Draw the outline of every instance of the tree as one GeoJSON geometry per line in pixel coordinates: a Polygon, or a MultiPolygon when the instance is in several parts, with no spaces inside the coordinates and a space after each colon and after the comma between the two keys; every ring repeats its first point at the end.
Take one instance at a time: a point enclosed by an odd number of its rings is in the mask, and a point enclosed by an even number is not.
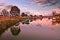
{"type": "Polygon", "coordinates": [[[41,16],[40,14],[39,17],[42,21],[43,17],[42,14],[41,16]]]}
{"type": "Polygon", "coordinates": [[[37,17],[37,15],[34,15],[34,17],[37,17]]]}
{"type": "Polygon", "coordinates": [[[52,13],[54,17],[56,13],[56,12],[57,11],[53,11],[52,13]]]}
{"type": "Polygon", "coordinates": [[[30,17],[33,17],[33,15],[30,15],[30,17]]]}
{"type": "Polygon", "coordinates": [[[20,16],[20,10],[17,6],[13,6],[12,8],[11,6],[11,11],[10,12],[11,16],[20,16]]]}
{"type": "Polygon", "coordinates": [[[33,15],[30,14],[29,17],[31,19],[33,19],[33,15]]]}
{"type": "Polygon", "coordinates": [[[21,15],[22,17],[25,16],[29,16],[23,12],[21,15]]]}
{"type": "Polygon", "coordinates": [[[3,9],[2,12],[3,16],[9,16],[9,12],[5,9],[3,9]]]}

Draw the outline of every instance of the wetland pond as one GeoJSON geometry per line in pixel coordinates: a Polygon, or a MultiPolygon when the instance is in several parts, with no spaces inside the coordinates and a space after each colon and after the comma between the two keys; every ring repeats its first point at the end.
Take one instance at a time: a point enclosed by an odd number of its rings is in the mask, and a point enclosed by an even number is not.
{"type": "MultiPolygon", "coordinates": [[[[45,40],[45,39],[48,40],[48,39],[51,39],[51,40],[60,40],[60,24],[59,23],[55,23],[55,24],[52,22],[52,19],[47,19],[47,18],[45,18],[41,20],[40,19],[34,20],[26,24],[19,22],[19,25],[18,26],[16,26],[17,28],[16,30],[14,28],[8,28],[7,30],[5,30],[5,32],[3,32],[3,34],[1,34],[1,36],[0,36],[0,40],[38,40],[39,39],[39,40],[42,39],[42,40],[45,40]],[[14,31],[15,30],[15,34],[13,33],[14,31]]],[[[14,26],[15,27],[15,26],[14,26]]]]}

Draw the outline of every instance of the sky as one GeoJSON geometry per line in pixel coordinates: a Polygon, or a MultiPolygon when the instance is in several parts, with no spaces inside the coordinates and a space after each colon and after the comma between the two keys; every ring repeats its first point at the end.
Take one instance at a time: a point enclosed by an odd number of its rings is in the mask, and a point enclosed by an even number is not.
{"type": "Polygon", "coordinates": [[[37,15],[52,15],[52,11],[57,11],[59,14],[60,10],[60,6],[59,3],[60,5],[60,0],[0,0],[0,9],[7,8],[5,9],[9,9],[11,6],[15,5],[19,7],[22,13],[23,12],[28,12],[26,11],[31,12],[28,14],[37,15]]]}

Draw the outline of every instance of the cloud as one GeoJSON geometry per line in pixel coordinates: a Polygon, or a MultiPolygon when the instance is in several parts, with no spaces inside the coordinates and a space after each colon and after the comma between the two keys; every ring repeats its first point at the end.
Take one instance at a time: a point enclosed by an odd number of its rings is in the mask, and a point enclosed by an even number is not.
{"type": "Polygon", "coordinates": [[[60,2],[60,0],[32,0],[32,2],[38,4],[38,5],[42,5],[49,6],[54,5],[60,2]]]}
{"type": "Polygon", "coordinates": [[[5,7],[6,9],[10,9],[13,5],[6,5],[5,7]]]}
{"type": "Polygon", "coordinates": [[[31,12],[29,14],[35,15],[39,15],[48,16],[52,16],[52,12],[55,11],[56,11],[57,14],[60,14],[60,10],[57,6],[56,8],[44,11],[40,10],[41,11],[38,11],[31,9],[24,8],[20,11],[23,12],[31,12]]]}
{"type": "Polygon", "coordinates": [[[59,9],[60,9],[60,6],[56,7],[59,9]]]}
{"type": "Polygon", "coordinates": [[[0,10],[6,9],[9,10],[13,5],[5,3],[0,3],[0,10]]]}
{"type": "Polygon", "coordinates": [[[4,6],[6,4],[4,3],[0,3],[0,6],[4,6]]]}

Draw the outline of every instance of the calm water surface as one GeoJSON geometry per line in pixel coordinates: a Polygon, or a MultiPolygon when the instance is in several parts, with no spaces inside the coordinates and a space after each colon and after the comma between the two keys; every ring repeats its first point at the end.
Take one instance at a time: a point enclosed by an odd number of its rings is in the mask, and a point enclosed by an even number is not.
{"type": "Polygon", "coordinates": [[[55,25],[52,24],[52,20],[50,19],[51,20],[45,19],[41,20],[37,19],[37,20],[30,22],[30,24],[23,24],[21,23],[17,26],[21,26],[20,27],[21,30],[19,34],[15,36],[15,35],[12,34],[10,30],[11,30],[11,28],[7,29],[0,37],[0,40],[33,40],[34,39],[35,40],[40,39],[44,40],[45,39],[58,40],[60,40],[60,24],[56,23],[55,25]]]}

